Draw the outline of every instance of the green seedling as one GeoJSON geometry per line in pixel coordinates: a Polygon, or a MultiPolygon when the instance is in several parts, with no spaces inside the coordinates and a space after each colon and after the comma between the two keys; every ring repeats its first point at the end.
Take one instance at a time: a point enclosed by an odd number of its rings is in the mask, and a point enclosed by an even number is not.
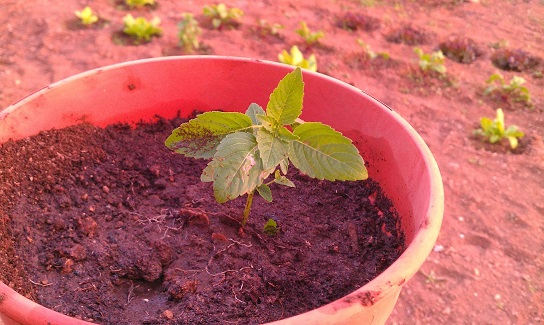
{"type": "Polygon", "coordinates": [[[81,23],[86,26],[89,26],[95,23],[99,20],[98,16],[93,13],[92,9],[88,6],[86,6],[83,10],[79,11],[75,11],[75,16],[80,19],[81,23]]]}
{"type": "Polygon", "coordinates": [[[305,122],[301,120],[304,86],[301,69],[297,68],[285,76],[271,94],[265,111],[262,107],[255,103],[250,104],[245,114],[237,112],[222,112],[214,111],[201,114],[176,128],[164,143],[169,149],[189,157],[211,159],[201,175],[202,182],[212,182],[215,199],[220,203],[235,199],[240,196],[247,195],[241,223],[242,227],[247,223],[255,193],[257,193],[268,202],[272,201],[271,185],[275,184],[294,187],[294,183],[286,177],[290,163],[308,176],[322,180],[365,180],[368,176],[363,159],[350,139],[326,125],[318,122],[305,122]]]}
{"type": "Polygon", "coordinates": [[[436,51],[432,53],[424,53],[421,48],[414,48],[414,52],[418,55],[419,59],[419,66],[422,71],[426,72],[428,71],[435,72],[443,76],[445,75],[447,70],[444,64],[445,58],[442,51],[436,51]]]}
{"type": "Polygon", "coordinates": [[[290,64],[288,65],[296,66],[313,71],[317,71],[317,63],[315,55],[311,54],[309,58],[305,59],[303,54],[297,46],[293,46],[289,53],[285,50],[278,54],[278,58],[281,63],[290,64]]]}
{"type": "Polygon", "coordinates": [[[149,21],[143,17],[134,18],[131,14],[127,14],[123,19],[125,27],[123,31],[126,34],[131,36],[135,38],[137,43],[144,41],[146,42],[150,40],[152,36],[158,36],[162,34],[162,28],[158,27],[160,23],[160,19],[158,17],[154,17],[151,21],[149,21]]]}
{"type": "Polygon", "coordinates": [[[369,59],[373,60],[379,57],[381,57],[386,60],[390,59],[390,55],[388,53],[384,52],[379,52],[377,53],[372,50],[369,45],[364,42],[360,39],[358,39],[357,42],[362,48],[365,54],[369,59]]]}
{"type": "Polygon", "coordinates": [[[308,28],[307,24],[303,21],[301,21],[300,24],[300,28],[296,30],[296,33],[300,35],[304,40],[306,44],[306,45],[310,46],[314,44],[319,42],[319,39],[325,36],[325,35],[323,31],[313,32],[308,28]]]}
{"type": "Polygon", "coordinates": [[[270,35],[275,36],[279,36],[279,31],[284,28],[284,26],[276,23],[274,24],[270,24],[267,20],[263,19],[258,19],[257,21],[258,29],[259,33],[263,36],[270,35]]]}
{"type": "Polygon", "coordinates": [[[221,3],[220,4],[207,6],[203,7],[203,12],[204,16],[208,17],[212,21],[212,25],[215,29],[219,29],[223,26],[228,25],[233,25],[237,24],[239,19],[244,16],[244,12],[238,8],[228,8],[225,4],[221,3]]]}
{"type": "Polygon", "coordinates": [[[271,218],[267,220],[263,227],[263,232],[269,235],[270,236],[274,236],[279,232],[279,228],[277,222],[273,219],[271,218]]]}
{"type": "Polygon", "coordinates": [[[192,14],[188,13],[184,13],[181,21],[178,25],[179,34],[178,32],[179,46],[183,48],[185,52],[190,53],[200,48],[200,41],[199,37],[202,32],[199,26],[197,21],[192,14]]]}
{"type": "Polygon", "coordinates": [[[496,112],[497,114],[494,121],[487,117],[482,117],[480,120],[480,128],[474,131],[475,134],[483,137],[491,143],[499,143],[504,138],[508,139],[511,149],[516,149],[518,146],[518,140],[524,136],[524,133],[518,129],[515,125],[512,125],[507,128],[505,127],[504,116],[503,110],[499,108],[496,112]]]}
{"type": "Polygon", "coordinates": [[[156,4],[155,0],[125,0],[125,4],[127,5],[131,8],[142,8],[146,6],[153,6],[156,4]]]}
{"type": "Polygon", "coordinates": [[[524,78],[516,76],[513,76],[508,84],[502,74],[498,73],[493,73],[487,81],[488,87],[484,90],[484,95],[488,95],[495,94],[499,96],[503,100],[510,103],[510,100],[521,103],[531,106],[531,99],[529,91],[523,84],[526,82],[524,78]]]}

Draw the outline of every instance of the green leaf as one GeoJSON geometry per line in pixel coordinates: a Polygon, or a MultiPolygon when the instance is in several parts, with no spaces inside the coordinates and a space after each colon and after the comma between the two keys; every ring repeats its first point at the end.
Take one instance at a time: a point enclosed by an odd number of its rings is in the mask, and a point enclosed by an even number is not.
{"type": "Polygon", "coordinates": [[[256,115],[256,117],[262,126],[268,130],[269,132],[274,133],[276,129],[279,125],[277,121],[275,121],[272,117],[264,115],[256,115]]]}
{"type": "Polygon", "coordinates": [[[304,84],[302,80],[302,74],[301,70],[298,66],[294,71],[286,75],[279,83],[270,96],[270,98],[266,108],[267,116],[271,117],[281,125],[286,125],[294,123],[301,113],[302,109],[303,95],[304,84]]]}
{"type": "Polygon", "coordinates": [[[269,186],[265,184],[262,184],[256,188],[260,196],[268,202],[272,202],[272,194],[269,186]]]}
{"type": "Polygon", "coordinates": [[[245,114],[250,117],[251,121],[252,121],[253,125],[260,125],[263,123],[259,120],[258,115],[264,116],[266,113],[263,108],[259,105],[255,103],[252,103],[248,108],[245,114]]]}
{"type": "Polygon", "coordinates": [[[517,138],[514,136],[509,136],[507,137],[510,144],[510,146],[512,149],[516,149],[518,146],[518,138],[517,138]]]}
{"type": "Polygon", "coordinates": [[[287,174],[289,165],[289,159],[287,158],[280,162],[280,167],[281,171],[284,175],[287,174]]]}
{"type": "Polygon", "coordinates": [[[264,128],[258,130],[256,139],[258,144],[259,152],[262,160],[263,168],[266,171],[273,169],[283,160],[287,157],[289,147],[287,142],[284,141],[277,137],[276,137],[264,128]]]}
{"type": "Polygon", "coordinates": [[[281,185],[289,187],[296,187],[294,183],[285,176],[280,174],[281,173],[277,170],[276,169],[274,182],[281,185]]]}
{"type": "Polygon", "coordinates": [[[270,218],[265,224],[263,227],[263,231],[267,234],[271,236],[272,236],[276,235],[279,229],[276,221],[270,218]]]}
{"type": "Polygon", "coordinates": [[[262,184],[263,180],[262,173],[263,173],[262,162],[258,154],[258,147],[256,139],[252,133],[242,132],[237,132],[226,136],[219,145],[213,159],[210,169],[213,169],[213,185],[215,198],[220,204],[250,192],[262,184]]]}
{"type": "Polygon", "coordinates": [[[213,157],[216,149],[222,139],[227,135],[238,131],[251,130],[252,124],[252,120],[247,115],[236,112],[206,112],[187,122],[182,124],[172,132],[165,142],[167,147],[176,152],[190,157],[207,159],[213,157]]]}
{"type": "Polygon", "coordinates": [[[304,173],[314,178],[331,180],[359,180],[366,179],[368,175],[364,162],[357,149],[350,140],[330,127],[321,123],[315,122],[308,122],[298,126],[294,131],[294,134],[299,136],[299,140],[290,141],[289,152],[289,158],[295,167],[304,173]]]}

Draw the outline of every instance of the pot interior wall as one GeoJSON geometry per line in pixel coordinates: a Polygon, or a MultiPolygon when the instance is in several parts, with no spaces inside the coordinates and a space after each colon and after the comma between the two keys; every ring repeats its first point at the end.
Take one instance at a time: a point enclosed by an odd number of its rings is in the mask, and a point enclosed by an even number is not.
{"type": "MultiPolygon", "coordinates": [[[[220,109],[228,111],[245,111],[250,103],[255,102],[265,107],[271,92],[283,76],[291,71],[292,67],[251,60],[185,57],[141,61],[137,64],[128,63],[91,71],[60,81],[8,108],[0,113],[0,143],[13,139],[23,138],[43,130],[63,127],[85,121],[101,126],[116,122],[133,122],[150,119],[157,115],[169,118],[180,112],[183,117],[195,110],[205,111],[220,109]]],[[[408,244],[412,241],[419,227],[426,223],[431,180],[426,168],[427,161],[422,156],[413,154],[414,150],[419,153],[421,144],[409,137],[415,133],[406,122],[393,119],[396,113],[355,88],[325,76],[304,71],[305,90],[303,119],[310,121],[322,121],[341,131],[355,142],[369,166],[370,176],[379,181],[403,218],[408,244]]]]}

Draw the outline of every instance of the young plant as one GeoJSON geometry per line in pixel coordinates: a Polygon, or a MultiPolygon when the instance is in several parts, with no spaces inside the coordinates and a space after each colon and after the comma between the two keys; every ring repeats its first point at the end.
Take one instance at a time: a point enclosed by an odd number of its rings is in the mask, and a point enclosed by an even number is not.
{"type": "Polygon", "coordinates": [[[305,59],[303,54],[297,46],[293,46],[289,53],[285,50],[278,54],[278,58],[281,63],[289,64],[290,65],[299,67],[313,71],[317,71],[317,63],[315,55],[311,54],[309,58],[305,59]]]}
{"type": "Polygon", "coordinates": [[[203,9],[203,15],[211,19],[212,25],[215,29],[219,29],[223,26],[228,25],[235,25],[238,21],[244,14],[242,10],[238,8],[228,8],[225,4],[221,3],[216,5],[205,6],[203,9]]]}
{"type": "Polygon", "coordinates": [[[256,103],[252,103],[244,114],[237,112],[220,112],[216,111],[204,113],[176,128],[165,142],[166,146],[176,152],[189,157],[211,159],[201,175],[202,182],[213,182],[214,197],[220,204],[247,194],[241,224],[243,228],[247,224],[254,195],[257,193],[267,201],[273,201],[270,185],[275,184],[294,187],[294,183],[286,177],[290,163],[308,176],[323,180],[362,180],[368,177],[364,162],[352,141],[330,127],[318,122],[305,122],[300,120],[304,91],[304,86],[301,69],[297,67],[294,71],[286,75],[279,83],[270,96],[266,111],[256,103]]]}
{"type": "Polygon", "coordinates": [[[284,28],[284,26],[276,23],[272,24],[267,21],[267,20],[263,19],[259,19],[257,20],[258,30],[261,35],[261,36],[265,36],[270,35],[278,37],[280,36],[279,31],[284,28]]]}
{"type": "Polygon", "coordinates": [[[505,127],[504,118],[504,114],[501,108],[497,109],[497,114],[494,121],[487,117],[482,117],[480,120],[480,128],[474,131],[475,134],[482,136],[486,139],[491,143],[496,143],[500,142],[504,138],[508,139],[511,148],[515,150],[518,146],[518,139],[523,137],[524,135],[523,131],[518,130],[517,126],[512,125],[507,128],[505,127]]]}
{"type": "Polygon", "coordinates": [[[125,0],[125,4],[129,6],[131,8],[141,8],[146,6],[153,6],[156,4],[155,0],[125,0]]]}
{"type": "Polygon", "coordinates": [[[263,227],[263,232],[270,236],[274,236],[279,232],[279,228],[277,223],[274,219],[270,218],[269,218],[263,227]]]}
{"type": "Polygon", "coordinates": [[[304,21],[300,21],[300,28],[296,30],[296,33],[300,35],[304,40],[306,44],[306,45],[310,46],[318,42],[320,38],[324,37],[325,35],[323,31],[313,32],[312,32],[304,21]]]}
{"type": "Polygon", "coordinates": [[[484,90],[484,95],[490,95],[494,94],[499,96],[502,100],[508,102],[512,101],[522,103],[526,105],[531,106],[531,99],[529,91],[526,87],[522,85],[526,82],[524,78],[516,76],[513,76],[508,84],[502,74],[498,73],[493,73],[487,81],[488,87],[484,90]]]}
{"type": "Polygon", "coordinates": [[[80,19],[81,23],[86,26],[89,26],[95,23],[99,20],[98,16],[93,13],[92,9],[88,6],[86,6],[83,10],[74,12],[76,17],[80,19]]]}
{"type": "Polygon", "coordinates": [[[438,51],[431,53],[424,53],[421,48],[414,48],[414,52],[418,55],[419,59],[419,66],[421,70],[425,72],[429,71],[438,73],[439,75],[444,76],[447,70],[444,64],[445,58],[442,51],[438,51]]]}
{"type": "Polygon", "coordinates": [[[184,13],[181,21],[178,25],[179,32],[178,34],[179,42],[179,46],[183,48],[185,52],[190,53],[200,48],[200,42],[199,37],[202,32],[196,20],[191,13],[184,13]]]}
{"type": "Polygon", "coordinates": [[[390,57],[388,53],[384,52],[379,52],[377,53],[372,50],[369,45],[364,42],[360,39],[358,39],[357,42],[363,49],[365,54],[369,59],[373,60],[379,57],[382,57],[383,59],[388,60],[390,57]]]}
{"type": "Polygon", "coordinates": [[[123,31],[126,34],[131,36],[135,38],[137,43],[144,41],[150,41],[151,37],[161,35],[162,29],[158,27],[160,23],[160,19],[158,17],[154,17],[151,21],[149,21],[143,17],[134,18],[131,14],[127,14],[123,19],[125,27],[123,31]]]}

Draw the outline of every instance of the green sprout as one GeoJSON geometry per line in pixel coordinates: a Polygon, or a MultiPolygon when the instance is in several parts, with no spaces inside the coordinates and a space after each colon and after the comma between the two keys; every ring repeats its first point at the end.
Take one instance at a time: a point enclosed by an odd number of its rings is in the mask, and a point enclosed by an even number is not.
{"type": "Polygon", "coordinates": [[[261,36],[271,35],[274,36],[279,36],[279,31],[284,28],[284,26],[276,23],[272,24],[267,21],[268,20],[262,19],[258,19],[257,21],[258,29],[259,33],[260,32],[261,36]]]}
{"type": "Polygon", "coordinates": [[[200,42],[199,37],[202,32],[196,20],[191,13],[184,13],[181,21],[178,25],[179,32],[178,34],[179,42],[179,46],[183,48],[185,52],[191,53],[195,50],[200,48],[200,42]]]}
{"type": "Polygon", "coordinates": [[[499,108],[496,112],[496,116],[494,121],[487,117],[482,117],[480,120],[480,128],[474,131],[475,134],[482,136],[486,139],[492,144],[500,142],[504,138],[508,139],[511,149],[516,149],[518,146],[518,139],[524,137],[524,133],[518,129],[516,125],[512,125],[507,128],[505,126],[504,119],[504,115],[503,110],[499,108]]]}
{"type": "Polygon", "coordinates": [[[125,0],[125,4],[129,6],[131,8],[141,8],[146,6],[146,5],[150,6],[154,6],[156,4],[155,0],[125,0]]]}
{"type": "Polygon", "coordinates": [[[220,29],[223,25],[235,25],[240,18],[245,14],[241,9],[237,8],[228,8],[225,4],[221,3],[220,4],[207,6],[203,7],[203,12],[204,16],[210,18],[212,22],[212,26],[216,29],[220,29]]]}
{"type": "Polygon", "coordinates": [[[362,180],[368,177],[363,159],[351,140],[329,126],[319,122],[304,122],[299,117],[302,112],[304,86],[301,69],[298,67],[283,78],[271,94],[265,111],[262,107],[255,103],[250,104],[245,114],[237,112],[223,112],[215,111],[203,113],[176,128],[164,143],[169,149],[189,157],[211,159],[201,175],[201,182],[213,182],[213,192],[217,202],[223,203],[243,195],[247,195],[241,223],[242,227],[247,223],[255,192],[269,202],[273,201],[270,185],[275,184],[291,187],[296,185],[286,177],[290,163],[308,176],[322,180],[362,180]]]}
{"type": "Polygon", "coordinates": [[[293,46],[290,50],[290,54],[285,50],[278,54],[278,58],[281,63],[290,64],[288,65],[296,66],[313,71],[317,71],[317,63],[315,55],[313,54],[307,59],[305,59],[303,54],[297,46],[293,46]]]}
{"type": "Polygon", "coordinates": [[[369,45],[364,42],[360,39],[357,39],[357,43],[363,48],[365,54],[369,59],[373,60],[379,57],[381,57],[386,60],[390,59],[390,55],[388,53],[384,52],[379,52],[377,53],[372,50],[369,45]]]}
{"type": "Polygon", "coordinates": [[[274,219],[270,218],[269,218],[263,227],[263,232],[270,236],[274,236],[279,232],[279,228],[277,223],[274,219]]]}
{"type": "Polygon", "coordinates": [[[99,20],[98,16],[93,13],[92,9],[88,6],[86,6],[83,10],[74,12],[76,17],[80,19],[81,23],[86,26],[89,26],[95,23],[99,20]]]}
{"type": "Polygon", "coordinates": [[[499,96],[503,101],[508,102],[512,101],[522,103],[527,105],[531,107],[531,99],[529,91],[523,84],[526,82],[524,78],[517,76],[513,76],[508,84],[502,74],[498,73],[493,73],[487,81],[488,87],[484,90],[484,95],[488,95],[495,94],[499,96]]]}
{"type": "Polygon", "coordinates": [[[320,38],[324,37],[325,35],[323,31],[313,32],[308,28],[307,24],[303,21],[301,21],[300,24],[300,28],[296,30],[296,33],[300,35],[304,40],[306,44],[306,45],[310,46],[318,42],[320,38]]]}
{"type": "Polygon", "coordinates": [[[157,35],[161,35],[162,29],[158,27],[160,23],[160,19],[158,17],[154,17],[151,21],[149,21],[143,17],[134,18],[131,14],[127,14],[123,19],[125,27],[123,31],[126,34],[131,36],[135,38],[137,43],[144,41],[150,41],[151,37],[157,35]]]}
{"type": "Polygon", "coordinates": [[[419,59],[419,66],[421,70],[425,72],[430,71],[436,72],[442,76],[445,75],[447,70],[444,64],[445,57],[441,51],[436,51],[432,53],[424,53],[421,48],[414,48],[414,52],[418,55],[419,59]]]}

